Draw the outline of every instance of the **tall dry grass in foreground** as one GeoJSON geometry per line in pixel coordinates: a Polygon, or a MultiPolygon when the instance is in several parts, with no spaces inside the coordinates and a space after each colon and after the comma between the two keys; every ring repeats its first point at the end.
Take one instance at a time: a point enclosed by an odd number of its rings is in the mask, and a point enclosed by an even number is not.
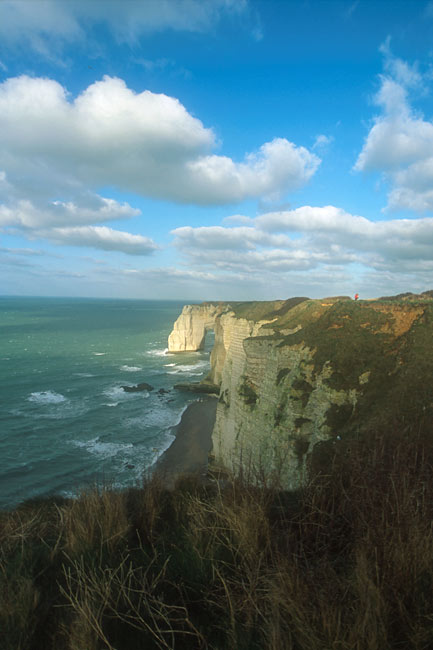
{"type": "Polygon", "coordinates": [[[178,481],[175,491],[169,491],[155,478],[139,489],[91,492],[74,501],[57,499],[27,503],[13,512],[0,514],[0,649],[5,650],[136,650],[148,649],[271,650],[419,650],[433,648],[433,438],[422,433],[392,431],[336,444],[313,460],[309,483],[297,493],[283,492],[277,486],[256,488],[244,478],[202,484],[192,476],[178,481]]]}

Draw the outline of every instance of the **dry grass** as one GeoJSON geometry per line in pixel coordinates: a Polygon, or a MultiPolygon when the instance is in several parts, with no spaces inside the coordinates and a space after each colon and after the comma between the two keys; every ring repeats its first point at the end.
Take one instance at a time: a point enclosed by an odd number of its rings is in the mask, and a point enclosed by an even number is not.
{"type": "Polygon", "coordinates": [[[0,647],[4,650],[130,650],[141,648],[193,650],[424,650],[433,647],[433,437],[422,432],[394,431],[376,433],[362,439],[337,443],[324,472],[315,463],[307,486],[297,493],[284,492],[276,485],[258,489],[247,480],[248,471],[229,481],[210,481],[205,485],[191,476],[178,481],[176,488],[170,492],[156,479],[147,481],[143,488],[118,492],[106,490],[88,492],[76,500],[49,500],[25,504],[13,512],[0,514],[0,647]]]}

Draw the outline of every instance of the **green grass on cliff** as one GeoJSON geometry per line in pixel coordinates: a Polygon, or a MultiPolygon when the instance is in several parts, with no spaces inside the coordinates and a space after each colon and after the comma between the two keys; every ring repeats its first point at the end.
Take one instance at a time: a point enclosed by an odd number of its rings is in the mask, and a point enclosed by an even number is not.
{"type": "Polygon", "coordinates": [[[310,299],[303,297],[296,297],[285,300],[267,301],[234,302],[229,304],[236,317],[254,321],[267,320],[278,320],[284,316],[290,310],[299,304],[310,299]]]}
{"type": "Polygon", "coordinates": [[[309,483],[296,493],[286,493],[275,485],[257,489],[245,467],[243,475],[230,481],[202,484],[192,477],[180,479],[172,492],[155,479],[138,488],[119,492],[107,490],[85,493],[77,500],[52,500],[28,502],[12,512],[0,512],[0,647],[4,650],[140,650],[144,649],[213,650],[424,650],[433,647],[433,436],[419,424],[411,430],[376,431],[363,438],[334,446],[332,453],[312,460],[309,483]]]}
{"type": "MultiPolygon", "coordinates": [[[[333,430],[346,427],[348,431],[364,430],[373,426],[393,422],[397,413],[401,426],[407,426],[420,414],[433,425],[433,391],[431,379],[433,364],[432,334],[433,330],[433,301],[419,299],[408,301],[338,301],[330,305],[325,301],[307,301],[288,312],[275,338],[279,346],[305,346],[312,351],[311,365],[305,370],[306,382],[306,400],[309,395],[308,376],[314,381],[316,376],[329,366],[330,374],[326,381],[330,388],[339,391],[357,390],[356,408],[352,409],[346,405],[341,407],[335,406],[329,414],[329,424],[333,430]],[[300,326],[294,333],[285,335],[284,329],[290,330],[300,326]],[[360,384],[360,379],[364,374],[365,382],[360,384]]],[[[285,381],[283,372],[280,377],[280,382],[285,381]]]]}

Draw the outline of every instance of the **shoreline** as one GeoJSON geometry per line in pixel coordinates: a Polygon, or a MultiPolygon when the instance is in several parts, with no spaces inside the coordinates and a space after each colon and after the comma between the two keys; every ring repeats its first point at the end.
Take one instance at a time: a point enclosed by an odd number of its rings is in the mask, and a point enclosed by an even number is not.
{"type": "Polygon", "coordinates": [[[216,409],[218,401],[217,397],[203,396],[196,401],[188,405],[181,417],[179,424],[173,428],[175,438],[170,446],[157,461],[154,472],[170,485],[173,485],[176,479],[183,474],[205,474],[208,463],[208,456],[212,447],[212,442],[211,438],[216,416],[216,409]]]}

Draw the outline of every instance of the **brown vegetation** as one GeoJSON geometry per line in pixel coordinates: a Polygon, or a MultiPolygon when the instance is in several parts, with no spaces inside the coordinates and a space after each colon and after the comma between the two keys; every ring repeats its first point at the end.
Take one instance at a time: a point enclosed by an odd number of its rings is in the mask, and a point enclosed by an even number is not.
{"type": "Polygon", "coordinates": [[[277,650],[422,650],[433,647],[433,439],[422,431],[400,431],[374,433],[359,440],[336,441],[333,449],[312,458],[310,482],[296,493],[283,492],[262,478],[262,488],[255,487],[246,472],[231,480],[216,478],[204,485],[192,476],[180,479],[172,492],[154,478],[140,488],[119,492],[104,490],[84,494],[77,500],[54,499],[26,503],[14,511],[0,513],[0,645],[3,650],[130,650],[142,649],[277,650]]]}

